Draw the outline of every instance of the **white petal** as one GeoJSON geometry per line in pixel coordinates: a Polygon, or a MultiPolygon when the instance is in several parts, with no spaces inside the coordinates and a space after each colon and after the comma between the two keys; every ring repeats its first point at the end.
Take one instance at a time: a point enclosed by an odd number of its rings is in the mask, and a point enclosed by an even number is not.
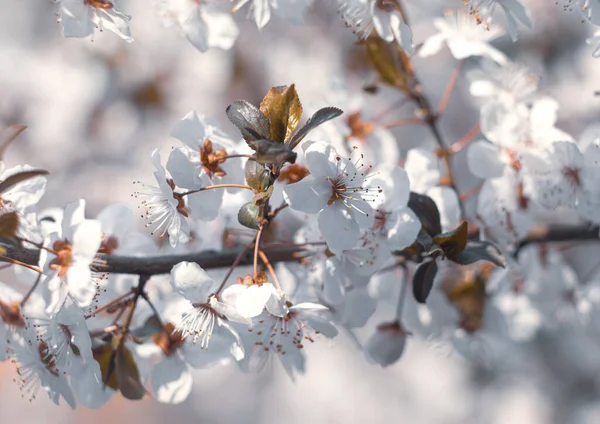
{"type": "Polygon", "coordinates": [[[410,208],[406,207],[393,212],[391,219],[394,219],[393,224],[388,231],[388,242],[392,250],[402,250],[414,243],[422,226],[420,221],[413,211],[410,208]]]}
{"type": "Polygon", "coordinates": [[[191,190],[199,188],[197,178],[199,178],[200,170],[199,166],[191,162],[187,154],[180,148],[176,148],[171,151],[166,166],[167,169],[173,178],[173,180],[178,187],[191,190]]]}
{"type": "Polygon", "coordinates": [[[318,221],[318,227],[325,240],[330,248],[336,250],[345,250],[354,247],[359,238],[359,226],[350,213],[346,209],[345,205],[337,206],[338,201],[329,206],[325,207],[319,214],[318,221]]]}
{"type": "Polygon", "coordinates": [[[98,215],[96,219],[100,222],[102,231],[107,236],[114,236],[118,238],[125,235],[130,229],[133,222],[133,213],[128,205],[120,204],[111,204],[103,209],[98,215]]]}
{"type": "Polygon", "coordinates": [[[284,199],[289,204],[292,209],[311,214],[317,213],[326,206],[328,200],[331,195],[331,187],[327,192],[324,186],[317,184],[313,176],[309,175],[297,183],[286,185],[284,189],[284,199]]]}
{"type": "Polygon", "coordinates": [[[91,278],[91,272],[88,264],[73,264],[67,272],[67,281],[69,294],[74,298],[78,306],[83,307],[90,306],[96,294],[96,287],[91,278]]]}
{"type": "Polygon", "coordinates": [[[247,318],[256,317],[262,313],[268,300],[273,296],[274,292],[273,286],[270,284],[264,284],[261,286],[253,285],[246,288],[246,290],[242,291],[236,302],[235,306],[238,312],[243,316],[247,318]]]}
{"type": "Polygon", "coordinates": [[[467,158],[470,171],[476,176],[484,179],[495,178],[502,176],[505,164],[501,159],[501,153],[500,148],[490,143],[483,141],[474,141],[469,147],[467,154],[467,158]]]}
{"type": "Polygon", "coordinates": [[[171,404],[178,404],[187,399],[191,391],[193,382],[192,376],[186,364],[177,356],[172,356],[166,358],[154,366],[151,372],[151,386],[154,394],[159,402],[171,404]]]}
{"type": "Polygon", "coordinates": [[[339,156],[333,145],[321,142],[314,142],[309,145],[305,152],[305,159],[306,165],[313,177],[320,181],[324,180],[328,177],[337,177],[339,163],[338,159],[339,156]]]}
{"type": "Polygon", "coordinates": [[[208,300],[208,296],[216,290],[217,284],[198,264],[191,262],[180,262],[172,268],[170,281],[174,291],[185,297],[193,303],[203,303],[208,300]]]}
{"type": "Polygon", "coordinates": [[[85,261],[89,264],[96,255],[100,246],[102,238],[102,234],[100,222],[96,220],[83,220],[74,230],[72,243],[73,255],[74,259],[77,260],[85,261]]]}

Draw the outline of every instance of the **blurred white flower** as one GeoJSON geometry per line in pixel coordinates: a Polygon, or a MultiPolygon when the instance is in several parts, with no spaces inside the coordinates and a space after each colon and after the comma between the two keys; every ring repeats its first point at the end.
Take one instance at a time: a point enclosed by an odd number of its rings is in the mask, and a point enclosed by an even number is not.
{"type": "Polygon", "coordinates": [[[412,43],[412,31],[408,25],[404,20],[402,13],[396,3],[390,0],[339,0],[339,11],[344,22],[356,34],[362,39],[366,39],[374,28],[382,39],[388,42],[396,41],[408,54],[412,54],[414,50],[412,43]]]}
{"type": "Polygon", "coordinates": [[[84,219],[85,201],[80,200],[66,205],[60,232],[50,234],[45,243],[48,249],[42,249],[40,257],[40,266],[46,272],[43,287],[46,287],[47,313],[51,314],[56,312],[60,309],[69,294],[80,308],[90,306],[96,294],[96,287],[93,282],[90,266],[97,254],[101,243],[101,229],[99,221],[84,219]]]}
{"type": "Polygon", "coordinates": [[[466,5],[478,24],[483,24],[487,30],[492,22],[492,16],[497,6],[503,9],[506,17],[508,32],[514,42],[518,39],[517,25],[517,21],[531,29],[532,25],[528,10],[521,4],[521,0],[465,0],[466,5]]]}
{"type": "Polygon", "coordinates": [[[225,2],[217,0],[155,0],[158,11],[166,26],[176,25],[192,45],[202,52],[206,52],[211,46],[227,50],[231,48],[238,36],[239,31],[235,22],[229,13],[221,10],[225,2]]]}
{"type": "Polygon", "coordinates": [[[499,27],[491,24],[487,30],[482,29],[467,13],[460,11],[449,11],[445,13],[445,19],[437,18],[433,22],[439,32],[428,38],[418,52],[419,56],[426,57],[433,55],[439,52],[445,42],[456,60],[461,60],[473,56],[481,56],[488,57],[498,63],[505,63],[507,59],[503,53],[488,44],[492,40],[503,34],[503,30],[499,27]]]}
{"type": "Polygon", "coordinates": [[[134,197],[143,197],[142,205],[145,210],[143,217],[147,220],[146,226],[152,228],[152,234],[158,234],[161,238],[168,233],[170,245],[174,247],[179,243],[186,243],[189,239],[189,225],[186,219],[188,212],[182,197],[176,198],[175,187],[173,180],[168,179],[164,168],[161,163],[159,149],[152,150],[151,156],[155,169],[154,176],[157,182],[158,186],[151,186],[139,183],[144,187],[144,191],[134,192],[134,197]]]}
{"type": "Polygon", "coordinates": [[[302,24],[306,9],[312,4],[313,0],[238,0],[232,10],[236,12],[249,2],[251,3],[248,12],[248,18],[252,17],[259,30],[267,24],[271,18],[272,9],[278,15],[289,22],[296,24],[302,24]]]}
{"type": "MultiPolygon", "coordinates": [[[[586,218],[600,223],[600,168],[594,161],[597,156],[593,154],[585,155],[580,151],[575,143],[564,141],[558,141],[543,149],[523,153],[523,164],[524,170],[532,187],[531,194],[533,199],[546,208],[554,209],[560,206],[575,208],[586,218]]],[[[597,146],[593,145],[589,148],[596,150],[597,146]]]]}
{"type": "Polygon", "coordinates": [[[76,37],[81,38],[92,36],[97,28],[101,31],[106,29],[116,34],[129,43],[133,41],[131,35],[129,26],[130,16],[123,14],[119,10],[116,0],[60,0],[60,19],[65,37],[76,37]]]}

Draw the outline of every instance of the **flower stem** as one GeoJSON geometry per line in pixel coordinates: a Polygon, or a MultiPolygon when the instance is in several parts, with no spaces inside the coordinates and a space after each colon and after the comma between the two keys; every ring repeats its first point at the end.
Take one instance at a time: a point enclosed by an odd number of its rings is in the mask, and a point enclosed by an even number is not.
{"type": "Polygon", "coordinates": [[[272,277],[276,287],[278,290],[282,291],[282,289],[280,283],[272,266],[265,253],[261,250],[259,250],[258,253],[260,256],[262,261],[269,271],[272,277]]]}
{"type": "Polygon", "coordinates": [[[85,315],[85,319],[87,319],[96,315],[97,314],[106,310],[127,298],[127,297],[132,295],[133,294],[134,294],[133,288],[131,291],[120,296],[103,306],[98,308],[92,312],[88,314],[85,315]]]}
{"type": "Polygon", "coordinates": [[[404,280],[401,287],[397,306],[396,311],[396,320],[400,321],[402,315],[409,283],[408,275],[408,271],[406,267],[404,267],[404,280]]]}
{"type": "Polygon", "coordinates": [[[265,228],[265,224],[261,224],[257,232],[255,240],[254,248],[253,273],[253,277],[256,279],[258,273],[257,269],[258,261],[258,254],[261,236],[264,228],[265,228]]]}
{"type": "Polygon", "coordinates": [[[239,265],[243,258],[250,249],[254,244],[254,242],[251,242],[241,251],[229,269],[221,284],[217,290],[216,290],[215,294],[219,294],[224,287],[228,279],[231,275],[234,269],[239,265]]]}
{"type": "Polygon", "coordinates": [[[229,183],[227,184],[221,184],[208,186],[195,190],[188,191],[183,193],[178,194],[182,197],[192,194],[213,189],[222,188],[238,188],[247,189],[252,191],[253,190],[251,186],[241,184],[229,183]]]}
{"type": "Polygon", "coordinates": [[[23,307],[29,299],[39,284],[41,280],[42,274],[38,274],[38,275],[34,284],[33,285],[24,297],[20,303],[20,306],[23,307]]]}

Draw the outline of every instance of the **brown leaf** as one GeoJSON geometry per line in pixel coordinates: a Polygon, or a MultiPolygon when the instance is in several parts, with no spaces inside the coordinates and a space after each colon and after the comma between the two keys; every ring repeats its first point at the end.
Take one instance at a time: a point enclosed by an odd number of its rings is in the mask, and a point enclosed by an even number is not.
{"type": "Polygon", "coordinates": [[[16,235],[18,228],[19,224],[19,220],[17,212],[8,212],[0,215],[0,238],[7,239],[14,239],[16,235]]]}
{"type": "Polygon", "coordinates": [[[3,133],[0,139],[0,160],[3,160],[5,152],[11,144],[28,126],[22,125],[12,125],[3,131],[3,133]]]}
{"type": "Polygon", "coordinates": [[[292,133],[298,126],[302,112],[302,108],[294,83],[290,86],[281,86],[271,88],[260,104],[260,110],[266,115],[270,122],[270,140],[282,143],[289,138],[292,133]]]}
{"type": "Polygon", "coordinates": [[[116,373],[114,371],[114,358],[112,346],[110,344],[106,344],[100,346],[93,349],[93,357],[98,363],[100,367],[102,374],[102,379],[104,384],[109,387],[115,390],[118,390],[118,385],[116,377],[116,373]]]}
{"type": "Polygon", "coordinates": [[[44,175],[48,175],[50,172],[43,170],[29,170],[14,174],[6,178],[4,181],[0,182],[0,193],[4,193],[14,186],[19,183],[38,176],[44,175]]]}
{"type": "Polygon", "coordinates": [[[126,348],[124,344],[123,344],[117,348],[115,359],[116,363],[116,378],[121,394],[126,398],[132,400],[141,400],[147,392],[140,381],[140,377],[138,368],[134,358],[130,350],[126,348]]]}
{"type": "Polygon", "coordinates": [[[437,235],[432,241],[441,248],[448,257],[457,255],[463,251],[467,245],[468,231],[468,227],[467,222],[463,221],[457,228],[451,231],[437,235]]]}
{"type": "Polygon", "coordinates": [[[397,43],[388,43],[380,37],[376,35],[372,35],[365,41],[366,47],[367,55],[374,68],[377,72],[382,82],[385,84],[397,87],[406,95],[411,95],[416,82],[410,58],[397,43]]]}

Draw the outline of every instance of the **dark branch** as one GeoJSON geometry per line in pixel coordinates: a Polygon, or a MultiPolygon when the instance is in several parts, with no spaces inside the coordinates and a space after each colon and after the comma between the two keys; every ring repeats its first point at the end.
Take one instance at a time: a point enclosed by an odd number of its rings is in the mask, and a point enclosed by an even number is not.
{"type": "Polygon", "coordinates": [[[584,225],[560,224],[553,224],[547,227],[536,228],[530,231],[528,236],[519,242],[514,252],[514,257],[518,257],[521,250],[526,246],[531,244],[551,242],[566,242],[583,241],[600,240],[599,233],[600,227],[596,225],[582,224],[584,225]]]}
{"type": "MultiPolygon", "coordinates": [[[[94,261],[93,271],[125,274],[150,275],[169,274],[173,266],[182,261],[195,262],[205,269],[223,268],[231,266],[243,249],[222,251],[207,251],[174,255],[148,256],[144,257],[136,256],[101,255],[100,261],[94,261]]],[[[302,253],[307,251],[303,248],[291,246],[291,247],[272,246],[263,248],[271,263],[296,261],[300,259],[302,253]]],[[[38,265],[40,252],[36,249],[18,248],[7,248],[6,257],[31,265],[38,265]]],[[[254,262],[250,253],[241,258],[240,265],[250,265],[254,262]]]]}

